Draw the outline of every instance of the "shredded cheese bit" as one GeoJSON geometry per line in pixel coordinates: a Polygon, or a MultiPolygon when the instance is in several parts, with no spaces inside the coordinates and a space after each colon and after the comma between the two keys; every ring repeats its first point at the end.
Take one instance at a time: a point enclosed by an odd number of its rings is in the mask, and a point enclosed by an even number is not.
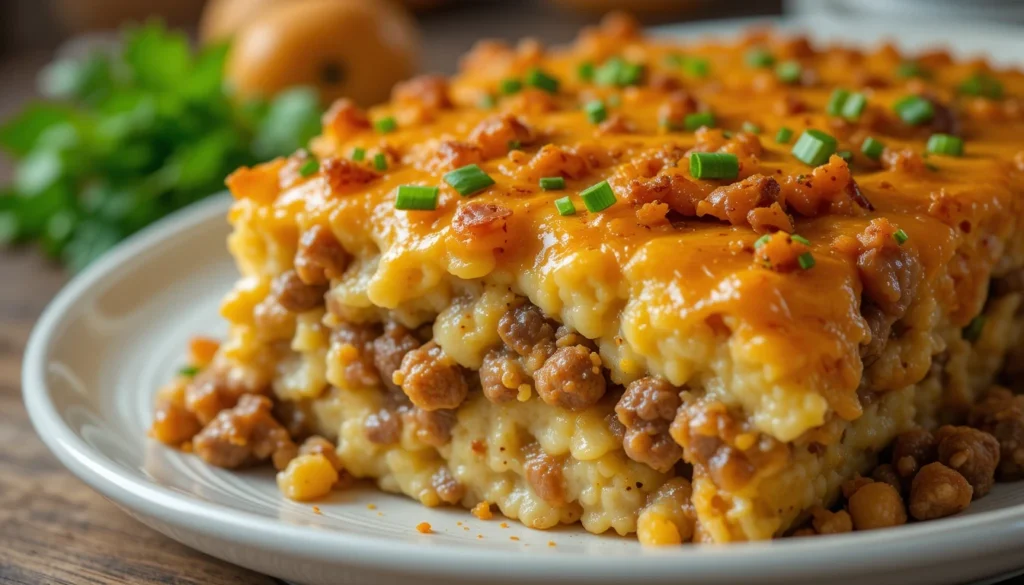
{"type": "Polygon", "coordinates": [[[430,524],[426,522],[422,522],[416,525],[416,529],[419,533],[424,534],[428,534],[432,533],[432,528],[430,524]]]}
{"type": "Polygon", "coordinates": [[[491,503],[485,500],[480,502],[475,506],[473,507],[471,511],[474,516],[481,520],[488,520],[494,517],[491,508],[491,503]]]}

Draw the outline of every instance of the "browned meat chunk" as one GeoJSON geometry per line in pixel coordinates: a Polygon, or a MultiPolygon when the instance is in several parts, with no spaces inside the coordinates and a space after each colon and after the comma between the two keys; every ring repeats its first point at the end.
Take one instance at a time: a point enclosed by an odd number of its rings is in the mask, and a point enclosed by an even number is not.
{"type": "Polygon", "coordinates": [[[395,85],[392,91],[392,99],[396,102],[408,104],[413,103],[431,111],[435,111],[450,108],[452,104],[448,95],[448,80],[442,75],[421,75],[395,85]]]}
{"type": "Polygon", "coordinates": [[[933,435],[927,430],[918,428],[899,434],[893,444],[892,458],[891,462],[893,467],[899,476],[906,479],[910,479],[921,469],[926,465],[933,462],[937,459],[937,444],[933,435]]]}
{"type": "Polygon", "coordinates": [[[1024,477],[1024,395],[1014,395],[1005,388],[995,387],[988,391],[982,400],[972,410],[969,417],[969,424],[994,436],[1000,445],[1000,457],[998,471],[999,479],[1006,481],[1016,480],[1024,477]]]}
{"type": "Polygon", "coordinates": [[[582,345],[568,347],[562,347],[555,351],[534,374],[537,392],[546,404],[560,407],[575,411],[583,410],[592,406],[605,394],[606,382],[601,370],[601,360],[597,353],[582,345]]]}
{"type": "Polygon", "coordinates": [[[447,467],[441,466],[431,479],[431,484],[437,493],[438,497],[444,502],[450,504],[457,504],[462,498],[465,493],[465,487],[459,482],[455,478],[447,467]]]}
{"type": "Polygon", "coordinates": [[[468,384],[464,370],[433,341],[407,353],[403,359],[400,369],[393,375],[393,381],[398,384],[414,405],[429,411],[443,409],[455,409],[462,403],[468,392],[468,384]]]}
{"type": "Polygon", "coordinates": [[[885,218],[873,219],[868,227],[857,237],[863,249],[857,259],[857,265],[864,289],[864,295],[886,313],[897,320],[903,316],[916,295],[916,291],[921,279],[921,270],[916,257],[908,247],[900,245],[894,236],[899,229],[885,218]]]}
{"type": "Polygon", "coordinates": [[[648,465],[658,471],[666,472],[672,468],[682,455],[682,449],[673,439],[669,433],[669,428],[681,404],[679,390],[660,378],[646,377],[630,383],[615,408],[619,421],[625,426],[625,431],[623,444],[625,452],[631,459],[648,465]]]}
{"type": "Polygon", "coordinates": [[[272,458],[276,468],[281,469],[295,456],[296,448],[286,430],[271,416],[272,402],[267,397],[251,394],[246,394],[240,397],[235,407],[221,411],[193,440],[194,452],[207,462],[218,467],[235,468],[272,458]]]}
{"type": "Polygon", "coordinates": [[[492,403],[503,403],[516,399],[521,385],[529,383],[529,379],[517,355],[507,348],[493,349],[485,355],[479,373],[483,393],[492,403]]]}
{"type": "Polygon", "coordinates": [[[534,445],[527,450],[527,458],[524,471],[526,479],[533,490],[539,497],[552,506],[561,506],[566,503],[565,496],[564,478],[562,468],[562,461],[543,452],[538,445],[534,445]]]}
{"type": "Polygon", "coordinates": [[[294,260],[295,271],[304,284],[312,286],[326,285],[330,279],[336,279],[341,277],[349,261],[349,256],[328,227],[317,225],[304,232],[300,238],[299,247],[294,260]]]}
{"type": "Polygon", "coordinates": [[[410,330],[396,323],[388,323],[382,335],[373,340],[372,346],[373,352],[373,363],[382,381],[387,388],[397,393],[402,391],[392,380],[393,375],[401,366],[402,360],[406,354],[421,345],[419,341],[410,330]]]}
{"type": "Polygon", "coordinates": [[[381,381],[375,362],[374,342],[380,333],[379,328],[375,325],[342,322],[331,332],[332,342],[340,346],[339,354],[342,364],[342,375],[351,387],[360,388],[370,388],[378,386],[381,381]]]}
{"type": "Polygon", "coordinates": [[[555,351],[555,335],[557,324],[548,319],[539,308],[531,303],[527,302],[507,311],[500,319],[498,325],[498,334],[508,347],[518,354],[539,365],[555,351]]]}
{"type": "Polygon", "coordinates": [[[628,185],[626,197],[635,205],[639,206],[645,203],[660,202],[667,204],[672,211],[687,217],[696,217],[697,204],[704,198],[704,193],[696,183],[679,174],[659,175],[649,179],[632,179],[628,185]]]}
{"type": "Polygon", "coordinates": [[[434,153],[432,163],[440,169],[447,170],[453,170],[471,164],[475,164],[482,161],[482,154],[480,148],[471,143],[452,140],[442,140],[438,145],[437,149],[434,153]]]}
{"type": "MultiPolygon", "coordinates": [[[[753,175],[741,181],[717,188],[709,194],[707,198],[697,203],[697,216],[709,215],[733,225],[754,225],[755,221],[760,226],[764,223],[778,224],[780,219],[771,219],[763,213],[754,213],[758,210],[776,206],[785,215],[780,200],[780,187],[775,179],[761,175],[753,175]]],[[[783,221],[783,225],[788,226],[792,225],[792,221],[783,221]]]]}
{"type": "Polygon", "coordinates": [[[377,173],[358,163],[345,158],[328,157],[322,161],[321,168],[327,180],[330,191],[333,195],[341,195],[353,192],[378,177],[377,173]]]}
{"type": "Polygon", "coordinates": [[[470,135],[470,140],[480,148],[485,160],[506,155],[510,149],[510,145],[518,144],[527,145],[533,142],[534,136],[530,128],[514,116],[506,114],[490,117],[480,122],[473,130],[470,135]]]}
{"type": "Polygon", "coordinates": [[[375,413],[368,415],[364,424],[364,429],[367,439],[376,444],[385,445],[395,444],[399,441],[401,434],[401,420],[397,414],[393,411],[385,408],[375,413]]]}
{"type": "Polygon", "coordinates": [[[784,273],[796,271],[801,268],[801,257],[811,249],[806,244],[792,238],[791,234],[783,232],[776,232],[765,242],[755,249],[755,261],[761,266],[772,271],[784,273]]]}
{"type": "Polygon", "coordinates": [[[352,100],[342,98],[334,102],[324,115],[322,119],[324,130],[326,135],[338,142],[344,141],[362,130],[369,129],[371,125],[365,114],[352,100]]]}
{"type": "Polygon", "coordinates": [[[456,422],[455,411],[445,409],[429,411],[418,407],[403,408],[402,418],[405,424],[411,428],[414,436],[423,443],[439,448],[450,442],[451,438],[451,431],[456,422]]]}
{"type": "Polygon", "coordinates": [[[938,445],[938,461],[961,474],[972,486],[974,500],[988,494],[995,482],[995,474],[1000,460],[1000,444],[991,434],[968,427],[942,426],[935,434],[938,445]]]}
{"type": "Polygon", "coordinates": [[[459,206],[452,221],[452,229],[457,238],[465,244],[473,248],[482,250],[497,248],[504,246],[508,236],[507,232],[508,220],[512,215],[512,210],[502,205],[480,201],[472,201],[463,205],[459,206]]]}
{"type": "Polygon", "coordinates": [[[295,270],[289,270],[274,278],[271,286],[273,294],[282,307],[293,313],[308,311],[321,305],[324,301],[324,295],[328,288],[324,285],[314,285],[306,284],[299,276],[295,270]]]}
{"type": "Polygon", "coordinates": [[[938,462],[934,462],[923,467],[915,477],[912,484],[909,508],[911,516],[918,520],[929,520],[949,516],[965,510],[970,504],[973,490],[967,480],[959,473],[938,462]]]}

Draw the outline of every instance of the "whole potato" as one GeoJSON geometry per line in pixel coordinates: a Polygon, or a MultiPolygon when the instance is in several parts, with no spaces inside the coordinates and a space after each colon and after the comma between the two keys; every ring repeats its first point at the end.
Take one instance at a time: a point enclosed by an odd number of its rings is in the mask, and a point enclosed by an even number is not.
{"type": "Polygon", "coordinates": [[[407,11],[389,1],[379,0],[275,0],[247,23],[236,35],[228,59],[226,77],[229,84],[242,96],[271,95],[290,86],[305,85],[318,88],[322,102],[326,104],[340,97],[348,97],[363,106],[386,100],[393,84],[414,74],[420,35],[407,11]]]}

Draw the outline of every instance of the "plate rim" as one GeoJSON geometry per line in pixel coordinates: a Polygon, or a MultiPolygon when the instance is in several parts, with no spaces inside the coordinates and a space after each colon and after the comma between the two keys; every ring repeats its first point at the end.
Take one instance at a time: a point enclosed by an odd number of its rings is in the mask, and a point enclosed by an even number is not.
{"type": "MultiPolygon", "coordinates": [[[[47,448],[80,480],[133,513],[157,517],[165,522],[248,546],[276,550],[293,557],[360,568],[437,577],[493,577],[497,566],[516,578],[544,580],[554,576],[586,576],[594,582],[620,582],[622,578],[679,581],[682,569],[690,578],[727,581],[741,575],[757,575],[771,569],[773,578],[810,576],[826,569],[833,576],[863,574],[869,558],[871,571],[913,569],[931,561],[949,563],[1011,551],[1024,545],[1024,504],[886,530],[839,535],[828,538],[713,545],[693,545],[671,549],[644,549],[634,557],[602,556],[586,551],[532,553],[530,563],[516,563],[523,551],[475,548],[471,545],[442,542],[426,545],[292,525],[269,517],[200,500],[134,476],[81,439],[64,421],[46,386],[48,356],[62,324],[75,317],[76,300],[120,271],[130,272],[146,255],[183,233],[224,217],[231,199],[220,194],[168,216],[127,239],[67,283],[48,305],[32,330],[22,362],[22,394],[32,425],[47,448]],[[643,562],[625,562],[640,557],[643,562]]],[[[739,21],[716,21],[715,25],[732,22],[734,27],[770,19],[743,19],[739,21]]],[[[814,21],[813,17],[776,21],[801,26],[814,21]]],[[[682,29],[677,26],[658,32],[679,33],[682,29]]]]}

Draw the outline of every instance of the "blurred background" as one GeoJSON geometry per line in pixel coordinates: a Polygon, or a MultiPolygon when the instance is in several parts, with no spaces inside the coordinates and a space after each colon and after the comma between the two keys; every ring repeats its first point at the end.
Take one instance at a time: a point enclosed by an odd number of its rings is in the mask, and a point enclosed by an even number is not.
{"type": "Polygon", "coordinates": [[[646,25],[738,17],[758,17],[810,13],[883,15],[890,18],[983,19],[1024,22],[1024,0],[541,0],[1,0],[0,5],[0,167],[0,265],[8,262],[10,249],[40,251],[50,265],[78,271],[121,240],[172,211],[221,190],[223,177],[235,167],[295,151],[318,130],[320,113],[335,97],[348,96],[365,106],[387,99],[392,84],[417,72],[454,73],[460,56],[481,38],[518,39],[530,36],[550,44],[570,41],[580,29],[615,8],[631,11],[646,25]]]}

